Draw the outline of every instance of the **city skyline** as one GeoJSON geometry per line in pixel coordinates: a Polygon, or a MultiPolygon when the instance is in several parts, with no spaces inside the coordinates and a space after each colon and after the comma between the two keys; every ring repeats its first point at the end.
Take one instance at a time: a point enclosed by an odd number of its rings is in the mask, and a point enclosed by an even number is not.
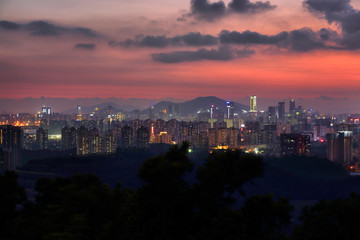
{"type": "Polygon", "coordinates": [[[260,1],[233,0],[229,1],[208,1],[200,0],[171,2],[159,0],[149,2],[137,1],[85,1],[53,3],[41,0],[31,1],[16,0],[0,2],[2,18],[0,22],[1,39],[0,76],[1,82],[0,97],[14,99],[29,97],[100,98],[118,97],[127,98],[170,98],[189,100],[199,96],[216,96],[233,102],[251,95],[256,95],[261,98],[278,100],[290,98],[304,99],[320,106],[333,105],[336,112],[346,107],[356,109],[359,87],[358,77],[360,73],[357,63],[360,34],[360,24],[356,20],[359,15],[359,1],[327,0],[286,1],[282,0],[260,1]]]}

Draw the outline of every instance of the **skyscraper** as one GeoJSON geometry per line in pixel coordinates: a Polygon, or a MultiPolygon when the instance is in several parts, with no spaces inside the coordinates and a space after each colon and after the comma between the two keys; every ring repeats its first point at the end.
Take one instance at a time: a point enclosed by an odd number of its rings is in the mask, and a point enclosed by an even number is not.
{"type": "Polygon", "coordinates": [[[149,129],[143,126],[141,126],[141,127],[137,129],[136,134],[136,147],[142,149],[147,148],[149,144],[150,138],[150,133],[149,129]]]}
{"type": "Polygon", "coordinates": [[[234,117],[234,102],[230,102],[228,101],[226,102],[227,108],[227,119],[233,119],[234,117]]]}
{"type": "Polygon", "coordinates": [[[329,160],[332,161],[340,163],[345,163],[350,162],[352,161],[353,145],[353,132],[351,131],[340,131],[337,133],[330,133],[326,135],[327,141],[327,155],[329,160]]]}
{"type": "Polygon", "coordinates": [[[285,102],[279,102],[278,105],[278,119],[282,122],[286,121],[285,120],[285,102]]]}
{"type": "Polygon", "coordinates": [[[295,111],[296,106],[295,105],[295,100],[293,99],[291,99],[289,103],[289,112],[295,111]]]}
{"type": "Polygon", "coordinates": [[[77,119],[75,120],[79,121],[82,121],[82,116],[81,107],[79,104],[77,107],[77,119]]]}
{"type": "Polygon", "coordinates": [[[257,112],[257,105],[256,96],[250,96],[250,112],[257,112]]]}
{"type": "Polygon", "coordinates": [[[72,148],[76,148],[76,129],[73,127],[70,128],[67,126],[61,129],[61,139],[64,151],[65,150],[72,149],[72,148]]]}
{"type": "Polygon", "coordinates": [[[4,156],[3,155],[4,166],[4,170],[11,171],[15,170],[18,164],[18,160],[19,152],[21,147],[22,141],[21,142],[22,136],[22,131],[20,127],[13,126],[9,125],[3,125],[1,126],[0,127],[0,147],[1,149],[2,147],[4,156]]]}
{"type": "Polygon", "coordinates": [[[153,121],[155,120],[155,109],[153,105],[151,107],[150,105],[149,112],[149,119],[153,121]]]}
{"type": "Polygon", "coordinates": [[[36,132],[36,142],[39,149],[47,149],[48,147],[48,130],[44,128],[40,127],[36,132]]]}

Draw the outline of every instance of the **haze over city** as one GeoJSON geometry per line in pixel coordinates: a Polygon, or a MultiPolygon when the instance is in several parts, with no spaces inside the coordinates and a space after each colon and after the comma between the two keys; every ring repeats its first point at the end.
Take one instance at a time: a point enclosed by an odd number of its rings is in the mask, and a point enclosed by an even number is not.
{"type": "Polygon", "coordinates": [[[283,99],[295,98],[299,102],[314,103],[320,111],[323,106],[326,112],[356,112],[360,110],[357,106],[359,86],[358,49],[360,45],[359,1],[336,0],[332,1],[309,0],[305,1],[293,1],[277,0],[259,2],[243,0],[221,1],[166,1],[162,0],[146,1],[88,1],[81,0],[56,2],[41,0],[31,1],[17,0],[9,1],[5,0],[0,2],[1,15],[0,98],[18,99],[27,97],[66,98],[134,98],[161,99],[171,98],[188,100],[201,96],[216,96],[227,100],[238,101],[248,105],[248,96],[257,94],[260,106],[263,98],[266,106],[283,99]]]}

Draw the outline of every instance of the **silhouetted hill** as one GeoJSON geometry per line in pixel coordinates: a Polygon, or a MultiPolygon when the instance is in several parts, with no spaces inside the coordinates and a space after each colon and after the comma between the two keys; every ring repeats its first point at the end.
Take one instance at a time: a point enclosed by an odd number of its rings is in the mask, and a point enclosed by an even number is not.
{"type": "MultiPolygon", "coordinates": [[[[138,108],[136,106],[128,105],[121,105],[111,102],[107,102],[105,103],[101,103],[96,105],[90,106],[82,106],[82,113],[84,113],[88,114],[92,112],[94,112],[95,108],[97,108],[99,109],[99,113],[107,112],[108,108],[111,107],[113,112],[115,113],[118,112],[126,112],[134,110],[138,108]]],[[[73,108],[65,111],[63,112],[69,114],[76,113],[77,113],[77,106],[73,108]]]]}
{"type": "Polygon", "coordinates": [[[95,107],[103,108],[110,104],[111,105],[118,109],[122,109],[125,111],[130,111],[136,108],[142,110],[148,107],[152,104],[156,103],[162,100],[169,100],[173,102],[179,102],[184,100],[174,99],[175,98],[158,99],[132,98],[125,99],[120,97],[118,98],[113,97],[109,98],[97,98],[99,97],[91,98],[54,98],[46,97],[34,98],[28,97],[30,98],[14,99],[10,99],[0,98],[0,113],[35,113],[40,111],[42,106],[44,105],[52,108],[52,112],[63,113],[66,111],[72,113],[77,113],[76,109],[77,105],[81,105],[85,113],[92,112],[95,107]]]}
{"type": "MultiPolygon", "coordinates": [[[[346,197],[352,192],[360,193],[360,177],[350,177],[344,170],[341,165],[331,162],[327,160],[314,157],[307,158],[277,158],[265,159],[265,171],[263,177],[254,179],[252,184],[246,184],[243,191],[249,196],[252,194],[266,194],[270,193],[276,196],[282,196],[287,197],[292,200],[308,200],[335,199],[341,197],[346,197]]],[[[20,169],[24,171],[52,173],[56,176],[71,176],[77,173],[92,173],[100,177],[103,181],[111,186],[115,186],[118,181],[122,181],[125,187],[136,187],[140,186],[141,182],[137,177],[137,171],[145,159],[165,152],[167,148],[159,148],[141,151],[134,149],[120,150],[114,155],[93,155],[83,157],[71,156],[32,160],[20,169]]],[[[206,152],[201,152],[190,157],[194,162],[196,168],[202,165],[207,154],[206,152]]],[[[29,183],[28,175],[21,174],[21,183],[29,183]]],[[[195,177],[193,173],[186,177],[190,181],[195,181],[195,177]]]]}
{"type": "MultiPolygon", "coordinates": [[[[213,105],[226,114],[227,109],[226,104],[226,100],[224,100],[214,96],[208,96],[206,97],[198,97],[192,100],[181,103],[175,103],[168,101],[162,101],[154,105],[154,110],[156,114],[164,109],[166,109],[168,112],[170,108],[174,112],[178,111],[181,117],[182,116],[195,115],[198,111],[202,112],[206,111],[210,109],[211,105],[213,105]]],[[[248,111],[249,107],[240,103],[234,102],[234,112],[241,114],[244,110],[248,111]]],[[[149,114],[149,108],[143,111],[145,114],[149,114]]]]}

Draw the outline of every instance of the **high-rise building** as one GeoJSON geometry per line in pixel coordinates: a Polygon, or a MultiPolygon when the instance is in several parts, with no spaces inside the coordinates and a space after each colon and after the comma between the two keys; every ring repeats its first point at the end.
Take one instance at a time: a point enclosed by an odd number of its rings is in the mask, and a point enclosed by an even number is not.
{"type": "Polygon", "coordinates": [[[289,103],[289,112],[295,111],[296,107],[295,104],[295,100],[293,99],[291,99],[289,103]]]}
{"type": "Polygon", "coordinates": [[[155,143],[162,143],[171,144],[171,137],[168,133],[167,135],[167,132],[160,132],[155,138],[155,143]]]}
{"type": "Polygon", "coordinates": [[[256,96],[250,96],[250,112],[257,112],[257,103],[256,96]]]}
{"type": "Polygon", "coordinates": [[[77,147],[77,155],[84,155],[88,154],[89,150],[88,152],[89,147],[87,135],[88,135],[88,130],[83,126],[82,126],[77,129],[76,137],[77,147]]]}
{"type": "Polygon", "coordinates": [[[76,120],[78,121],[82,121],[82,116],[81,107],[79,104],[77,107],[77,116],[76,120]]]}
{"type": "Polygon", "coordinates": [[[71,128],[67,126],[61,129],[61,138],[63,149],[66,150],[76,148],[76,129],[73,127],[71,127],[71,128]]]}
{"type": "Polygon", "coordinates": [[[211,105],[210,112],[210,119],[213,119],[214,117],[214,105],[211,105]]]}
{"type": "Polygon", "coordinates": [[[326,135],[327,141],[327,155],[329,160],[332,161],[340,163],[347,163],[352,161],[353,147],[353,132],[351,131],[340,131],[337,133],[330,133],[326,135]]]}
{"type": "Polygon", "coordinates": [[[230,127],[228,136],[229,142],[228,140],[229,144],[229,147],[232,148],[237,148],[239,145],[239,140],[238,142],[239,136],[239,130],[235,128],[231,128],[230,127]]]}
{"type": "Polygon", "coordinates": [[[121,129],[121,147],[124,148],[128,148],[133,147],[133,130],[130,126],[126,125],[121,129]]]}
{"type": "Polygon", "coordinates": [[[9,125],[1,125],[0,128],[0,148],[2,148],[4,170],[11,171],[15,170],[19,163],[19,153],[22,143],[22,131],[20,127],[13,126],[9,125]]]}
{"type": "Polygon", "coordinates": [[[153,121],[155,120],[155,109],[153,105],[151,107],[150,105],[149,112],[149,119],[153,121]]]}
{"type": "Polygon", "coordinates": [[[111,154],[116,152],[116,138],[115,134],[111,131],[109,130],[108,132],[107,130],[105,134],[104,134],[102,146],[103,148],[102,152],[107,154],[111,154]]]}
{"type": "Polygon", "coordinates": [[[48,130],[44,128],[40,127],[36,132],[36,143],[39,149],[47,149],[48,147],[48,130]]]}
{"type": "Polygon", "coordinates": [[[234,117],[234,102],[230,102],[228,101],[226,102],[227,108],[227,119],[233,119],[234,117]]]}
{"type": "Polygon", "coordinates": [[[136,132],[136,147],[142,149],[147,148],[149,144],[150,138],[150,133],[149,129],[143,126],[141,126],[136,132]]]}
{"type": "Polygon", "coordinates": [[[86,138],[88,146],[88,152],[85,154],[98,154],[103,152],[103,148],[102,144],[103,144],[102,138],[98,129],[94,128],[89,130],[88,130],[86,138]]]}
{"type": "Polygon", "coordinates": [[[221,128],[217,129],[217,140],[218,146],[227,146],[228,144],[228,129],[226,128],[221,128]]]}
{"type": "Polygon", "coordinates": [[[280,142],[281,154],[284,155],[302,155],[309,156],[310,154],[310,136],[308,135],[294,134],[281,134],[280,137],[280,142]]]}
{"type": "Polygon", "coordinates": [[[264,139],[264,143],[269,146],[271,146],[271,147],[275,145],[277,138],[277,125],[273,124],[267,124],[263,126],[264,136],[263,134],[264,139]]]}
{"type": "Polygon", "coordinates": [[[282,122],[286,121],[285,120],[285,102],[279,102],[278,105],[278,110],[277,108],[278,119],[282,122]]]}
{"type": "Polygon", "coordinates": [[[210,128],[208,131],[208,143],[209,147],[216,147],[217,145],[217,129],[215,128],[210,128]]]}

